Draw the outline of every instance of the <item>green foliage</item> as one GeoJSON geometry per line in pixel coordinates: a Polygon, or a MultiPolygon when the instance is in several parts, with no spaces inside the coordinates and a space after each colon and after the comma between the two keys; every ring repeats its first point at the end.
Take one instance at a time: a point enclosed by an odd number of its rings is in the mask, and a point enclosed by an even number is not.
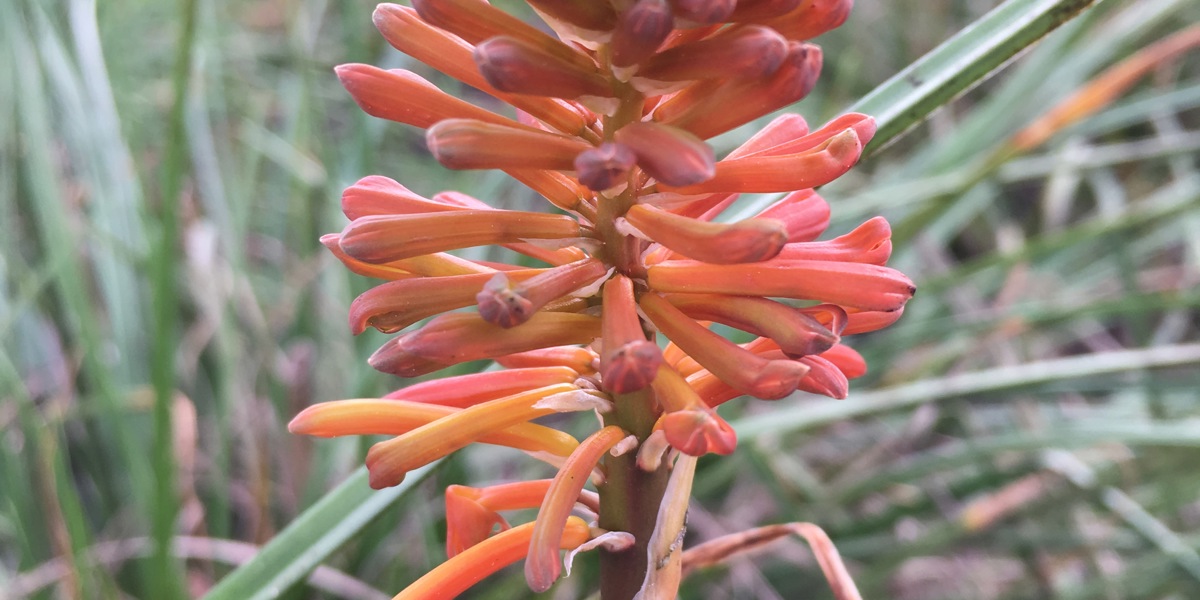
{"type": "MultiPolygon", "coordinates": [[[[370,494],[361,484],[362,442],[296,439],[283,426],[303,406],[329,399],[376,395],[397,384],[364,365],[380,336],[352,340],[345,328],[345,306],[368,283],[347,273],[316,243],[319,234],[340,229],[339,191],[362,174],[383,173],[424,194],[456,188],[507,207],[541,206],[531,194],[496,173],[452,173],[433,166],[417,132],[363,116],[338,86],[331,66],[354,61],[412,67],[370,30],[370,4],[280,0],[187,2],[29,0],[0,3],[0,559],[0,598],[200,596],[222,580],[213,597],[388,597],[440,559],[441,484],[488,481],[545,468],[511,460],[520,454],[462,452],[424,482],[414,474],[402,489],[370,494]]],[[[872,367],[845,402],[808,398],[730,407],[742,441],[733,458],[701,461],[689,532],[696,541],[770,522],[809,520],[825,527],[853,568],[866,598],[1191,598],[1200,596],[1200,523],[1197,513],[1200,264],[1200,72],[1197,54],[1161,67],[1121,98],[1034,149],[1014,154],[1007,145],[1014,133],[1138,49],[1200,20],[1200,7],[1185,0],[1104,1],[1021,52],[1082,6],[1069,0],[1009,0],[996,9],[966,0],[860,0],[848,25],[819,39],[828,61],[818,91],[795,107],[816,125],[851,106],[880,115],[887,139],[933,114],[823,192],[834,207],[834,234],[878,213],[896,226],[895,266],[913,276],[920,290],[896,327],[852,341],[872,367]],[[1015,53],[1021,55],[988,80],[978,80],[1015,53]]],[[[819,574],[801,547],[782,541],[773,555],[698,574],[684,586],[687,598],[823,598],[819,574]]],[[[596,577],[583,557],[556,597],[585,597],[596,577]]],[[[516,572],[470,593],[475,598],[516,598],[525,586],[516,572]]],[[[771,199],[747,197],[744,213],[771,199]]]]}

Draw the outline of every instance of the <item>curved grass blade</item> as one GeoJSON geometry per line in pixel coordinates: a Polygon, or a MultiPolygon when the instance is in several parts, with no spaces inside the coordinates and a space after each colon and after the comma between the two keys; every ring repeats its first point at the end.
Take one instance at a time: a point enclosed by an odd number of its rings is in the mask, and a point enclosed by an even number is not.
{"type": "Polygon", "coordinates": [[[266,600],[279,597],[296,583],[302,580],[337,549],[367,526],[373,519],[392,506],[431,473],[439,463],[434,463],[409,473],[400,485],[382,490],[372,490],[367,483],[367,469],[361,466],[348,479],[325,495],[276,536],[251,560],[224,578],[205,596],[203,600],[266,600]]]}
{"type": "Polygon", "coordinates": [[[878,123],[878,131],[864,152],[864,156],[872,154],[923,120],[934,111],[979,82],[1014,56],[1047,34],[1076,16],[1093,4],[1095,0],[1008,0],[879,86],[847,110],[873,115],[878,123]]]}

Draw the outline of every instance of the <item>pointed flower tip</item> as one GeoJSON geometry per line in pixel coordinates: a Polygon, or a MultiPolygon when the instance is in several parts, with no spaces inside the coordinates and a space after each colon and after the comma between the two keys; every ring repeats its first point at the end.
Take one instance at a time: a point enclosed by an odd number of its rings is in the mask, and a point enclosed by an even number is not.
{"type": "Polygon", "coordinates": [[[731,425],[710,408],[704,406],[693,409],[683,410],[669,413],[663,416],[660,422],[660,426],[671,446],[683,453],[692,456],[701,456],[710,452],[719,455],[729,455],[736,449],[737,439],[736,434],[731,425]]]}

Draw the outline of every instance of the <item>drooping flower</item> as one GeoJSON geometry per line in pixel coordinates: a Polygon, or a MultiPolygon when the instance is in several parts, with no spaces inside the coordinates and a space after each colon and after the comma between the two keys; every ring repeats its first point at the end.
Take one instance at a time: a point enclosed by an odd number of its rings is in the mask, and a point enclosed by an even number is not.
{"type": "MultiPolygon", "coordinates": [[[[545,590],[558,577],[558,551],[616,535],[621,546],[679,567],[662,526],[605,515],[623,514],[643,490],[615,492],[602,483],[598,502],[584,503],[621,531],[605,532],[571,515],[589,477],[633,481],[617,469],[640,469],[666,475],[668,449],[691,456],[733,453],[737,437],[715,407],[741,395],[776,400],[800,391],[843,398],[850,380],[866,372],[861,356],[841,343],[845,336],[885,327],[898,318],[915,288],[903,274],[886,266],[892,248],[888,223],[878,217],[839,237],[818,242],[829,222],[830,206],[813,190],[851,169],[876,130],[866,115],[846,114],[812,132],[798,115],[781,115],[720,160],[705,140],[787,106],[811,91],[824,57],[809,39],[844,22],[852,0],[527,0],[557,38],[481,0],[414,0],[412,8],[384,3],[373,21],[389,43],[423,63],[516,109],[516,118],[455,98],[410,71],[343,64],[337,74],[354,100],[371,115],[424,129],[429,150],[448,169],[501,169],[550,202],[551,212],[503,211],[457,191],[424,197],[385,177],[367,176],[346,190],[341,203],[349,225],[321,240],[354,273],[387,280],[353,301],[349,324],[356,335],[370,327],[395,335],[368,362],[383,372],[410,378],[469,361],[494,360],[503,369],[420,383],[377,399],[344,400],[310,407],[292,421],[291,431],[313,435],[390,435],[366,456],[374,488],[398,484],[406,472],[475,442],[520,449],[557,467],[553,479],[481,488],[452,487],[447,493],[450,560],[400,597],[447,598],[466,588],[456,578],[475,567],[469,582],[524,555],[530,587],[545,590]],[[599,412],[606,425],[583,441],[532,421],[547,414],[581,410],[599,412]],[[750,219],[725,223],[717,218],[744,193],[787,193],[750,219]],[[511,252],[508,262],[469,261],[454,251],[493,244],[511,252]],[[536,522],[512,528],[497,511],[539,507],[536,522]],[[754,340],[736,345],[709,328],[712,321],[744,331],[754,340]]],[[[679,524],[687,492],[676,483],[670,499],[637,509],[679,524]]],[[[629,581],[653,580],[659,594],[679,577],[648,575],[645,561],[629,581]]]]}

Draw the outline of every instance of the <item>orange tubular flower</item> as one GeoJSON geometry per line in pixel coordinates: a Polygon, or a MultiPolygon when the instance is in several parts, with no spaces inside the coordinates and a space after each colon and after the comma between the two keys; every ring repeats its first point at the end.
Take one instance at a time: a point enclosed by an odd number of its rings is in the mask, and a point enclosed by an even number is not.
{"type": "MultiPolygon", "coordinates": [[[[467,549],[423,576],[394,597],[393,600],[441,600],[455,597],[479,581],[524,557],[533,534],[534,523],[527,523],[509,529],[467,549]]],[[[559,543],[560,549],[574,549],[587,541],[590,535],[590,528],[582,518],[572,516],[568,519],[559,543]]]]}
{"type": "Polygon", "coordinates": [[[327,402],[301,411],[288,428],[311,436],[394,435],[370,448],[366,458],[372,487],[396,486],[409,471],[476,442],[516,448],[559,468],[554,478],[477,488],[453,485],[446,493],[449,560],[397,597],[449,599],[493,571],[526,556],[526,582],[541,592],[559,577],[559,549],[600,549],[602,599],[671,598],[679,578],[677,545],[695,456],[735,452],[736,433],[714,408],[741,395],[773,400],[803,392],[843,399],[867,366],[845,337],[886,327],[900,317],[915,288],[907,276],[885,265],[893,252],[890,225],[878,216],[839,236],[825,236],[832,208],[814,189],[842,175],[858,161],[877,126],[869,115],[848,113],[814,129],[798,114],[779,115],[730,153],[717,157],[707,140],[803,99],[814,86],[825,57],[809,39],[844,22],[853,0],[525,0],[547,27],[527,24],[486,0],[413,0],[411,7],[382,4],[373,21],[390,45],[447,76],[513,107],[515,118],[456,98],[410,71],[344,64],[336,73],[355,102],[370,115],[424,129],[428,148],[445,168],[501,170],[550,202],[554,212],[504,210],[460,192],[419,193],[383,176],[366,176],[344,190],[341,206],[349,224],[320,240],[353,273],[384,280],[350,304],[349,328],[395,334],[368,359],[372,367],[400,377],[416,377],[470,361],[493,360],[501,368],[418,383],[379,397],[327,402]],[[595,410],[603,425],[583,441],[532,420],[559,412],[595,410]],[[735,221],[722,216],[746,193],[776,193],[783,196],[753,216],[735,221]],[[458,250],[493,245],[522,256],[472,261],[458,250]],[[539,507],[535,522],[511,527],[499,511],[539,507]],[[757,338],[740,346],[709,328],[711,322],[739,329],[757,338]],[[593,524],[569,514],[581,503],[597,518],[593,524]],[[592,474],[599,493],[581,491],[592,474]]]}

